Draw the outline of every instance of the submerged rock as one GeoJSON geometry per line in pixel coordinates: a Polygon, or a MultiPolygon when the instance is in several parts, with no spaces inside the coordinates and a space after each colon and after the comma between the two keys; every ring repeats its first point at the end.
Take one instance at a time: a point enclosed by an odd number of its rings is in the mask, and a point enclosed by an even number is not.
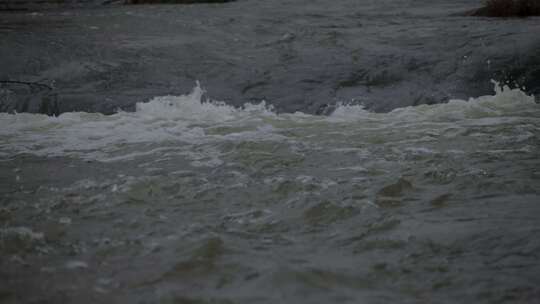
{"type": "Polygon", "coordinates": [[[413,186],[411,182],[401,177],[397,182],[385,186],[377,192],[376,199],[376,204],[384,208],[392,207],[396,207],[400,206],[403,198],[405,194],[413,188],[413,186]]]}
{"type": "Polygon", "coordinates": [[[540,16],[540,0],[488,0],[482,8],[470,12],[470,15],[474,16],[495,17],[517,17],[536,16],[540,16]]]}

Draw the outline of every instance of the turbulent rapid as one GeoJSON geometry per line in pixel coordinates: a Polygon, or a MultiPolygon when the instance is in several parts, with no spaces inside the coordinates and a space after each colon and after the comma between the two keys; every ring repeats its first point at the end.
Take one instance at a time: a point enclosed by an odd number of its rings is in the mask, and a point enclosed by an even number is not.
{"type": "Polygon", "coordinates": [[[540,298],[540,203],[540,105],[522,90],[496,86],[494,95],[433,105],[399,108],[387,113],[373,113],[358,105],[339,104],[330,116],[315,116],[299,112],[280,115],[263,102],[238,108],[205,98],[204,92],[198,84],[189,95],[157,97],[136,106],[136,111],[108,115],[80,112],[65,113],[57,117],[35,114],[0,114],[0,280],[1,303],[322,303],[531,303],[540,298]]]}

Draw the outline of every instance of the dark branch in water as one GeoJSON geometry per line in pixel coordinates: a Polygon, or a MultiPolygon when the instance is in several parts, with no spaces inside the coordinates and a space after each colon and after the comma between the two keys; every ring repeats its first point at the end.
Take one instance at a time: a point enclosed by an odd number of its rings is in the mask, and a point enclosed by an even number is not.
{"type": "Polygon", "coordinates": [[[21,84],[31,86],[35,86],[48,89],[48,90],[52,90],[54,89],[50,86],[45,84],[34,82],[19,81],[7,80],[0,80],[0,84],[21,84]]]}
{"type": "Polygon", "coordinates": [[[540,0],[486,0],[485,6],[479,9],[473,11],[469,14],[473,16],[496,17],[519,17],[536,16],[540,16],[540,0]]]}

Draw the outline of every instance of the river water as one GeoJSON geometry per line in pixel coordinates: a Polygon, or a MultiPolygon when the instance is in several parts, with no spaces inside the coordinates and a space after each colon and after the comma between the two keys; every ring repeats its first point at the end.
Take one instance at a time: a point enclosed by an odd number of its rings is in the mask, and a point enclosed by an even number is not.
{"type": "Polygon", "coordinates": [[[137,112],[123,112],[109,116],[81,112],[52,117],[35,114],[0,114],[2,203],[1,258],[1,295],[4,303],[34,302],[75,303],[119,302],[132,303],[311,303],[464,302],[487,303],[536,301],[539,295],[540,201],[540,105],[520,90],[498,89],[496,94],[466,101],[454,100],[446,104],[400,108],[385,114],[372,113],[358,106],[339,106],[331,116],[316,116],[300,113],[278,115],[263,103],[238,109],[218,102],[201,102],[202,90],[197,86],[190,95],[160,97],[137,105],[137,112]]]}
{"type": "MultiPolygon", "coordinates": [[[[200,77],[206,81],[179,84],[175,95],[167,95],[153,87],[137,91],[130,77],[118,85],[133,86],[132,111],[120,111],[111,115],[80,110],[55,116],[32,113],[0,114],[0,303],[536,303],[540,298],[540,108],[529,88],[512,89],[494,81],[480,84],[483,74],[473,86],[489,86],[491,92],[469,98],[449,98],[446,103],[411,105],[405,90],[429,92],[435,82],[444,87],[452,85],[464,95],[471,88],[466,81],[434,80],[412,71],[409,80],[377,88],[373,105],[382,100],[388,111],[381,113],[368,103],[356,104],[349,98],[333,98],[326,115],[317,115],[308,97],[295,109],[276,99],[224,98],[222,88],[242,78],[237,74],[221,75],[221,85],[213,72],[223,73],[221,62],[214,71],[205,69],[202,61],[200,77]],[[143,98],[156,90],[154,97],[143,98]]],[[[275,96],[285,96],[293,90],[306,90],[285,78],[277,82],[272,79],[260,87],[278,89],[275,96]]],[[[530,37],[530,32],[515,30],[538,26],[538,20],[506,20],[515,37],[530,37]]],[[[422,14],[461,11],[460,5],[439,6],[422,14]]],[[[331,17],[346,10],[345,2],[326,9],[331,17]]],[[[61,79],[66,87],[56,89],[61,96],[79,80],[61,79]]],[[[352,97],[365,87],[362,81],[348,87],[352,97]]],[[[325,11],[322,2],[315,2],[304,10],[325,11]]],[[[537,80],[529,70],[521,80],[533,84],[537,80]]],[[[310,86],[328,90],[327,84],[306,82],[310,86]]],[[[379,2],[370,2],[371,11],[381,12],[379,2]]],[[[6,69],[17,75],[16,66],[6,64],[6,69]]],[[[110,12],[124,12],[133,8],[112,8],[110,12]]],[[[291,44],[297,34],[282,38],[291,44]]],[[[501,37],[501,55],[508,48],[501,37]]],[[[282,72],[289,77],[309,75],[282,72]]],[[[260,1],[260,10],[272,4],[260,1]]],[[[331,80],[340,78],[327,69],[331,80]]],[[[166,8],[149,7],[167,14],[166,8]]],[[[206,6],[188,9],[203,12],[206,6]]],[[[475,20],[488,24],[502,21],[475,20]]],[[[84,10],[69,13],[91,14],[84,10]]],[[[249,58],[243,69],[249,70],[249,58]]],[[[231,71],[241,70],[232,64],[231,71]]]]}
{"type": "Polygon", "coordinates": [[[337,102],[362,104],[372,111],[383,112],[410,105],[441,103],[455,98],[464,99],[490,94],[492,89],[491,79],[516,85],[530,94],[540,95],[540,18],[502,19],[468,17],[465,13],[481,5],[482,0],[338,0],[329,5],[327,0],[244,0],[225,4],[99,7],[88,9],[31,11],[19,13],[0,13],[0,80],[26,81],[48,86],[6,84],[0,83],[0,112],[38,112],[52,114],[74,111],[113,113],[118,109],[133,111],[136,102],[147,101],[156,96],[186,94],[198,80],[204,85],[210,97],[237,106],[264,100],[273,105],[278,112],[330,113],[337,102]]]}

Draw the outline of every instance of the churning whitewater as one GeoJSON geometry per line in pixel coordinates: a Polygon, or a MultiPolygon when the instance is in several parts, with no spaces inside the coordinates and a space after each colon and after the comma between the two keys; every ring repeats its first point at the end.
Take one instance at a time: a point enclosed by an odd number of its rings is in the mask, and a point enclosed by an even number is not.
{"type": "Polygon", "coordinates": [[[121,112],[111,115],[81,112],[65,113],[57,117],[35,114],[0,114],[0,192],[3,200],[0,216],[7,224],[0,228],[0,277],[9,279],[0,285],[0,298],[14,304],[24,296],[26,302],[38,301],[86,303],[106,302],[149,303],[368,303],[411,302],[463,303],[530,302],[540,296],[540,221],[536,218],[540,211],[540,106],[522,90],[496,86],[494,95],[433,105],[399,108],[387,113],[373,113],[357,105],[340,105],[330,116],[315,116],[302,113],[278,114],[263,102],[236,108],[217,101],[205,100],[198,84],[189,95],[156,97],[145,103],[138,103],[135,112],[121,112]]]}
{"type": "MultiPolygon", "coordinates": [[[[40,156],[73,156],[101,161],[133,159],[141,148],[148,144],[175,143],[174,150],[186,145],[206,144],[212,146],[228,142],[251,140],[285,142],[292,146],[304,142],[303,138],[320,135],[319,139],[324,143],[325,133],[331,136],[337,130],[344,135],[369,132],[371,137],[377,137],[382,130],[394,129],[399,138],[408,133],[433,132],[433,138],[425,137],[413,139],[419,142],[440,139],[436,136],[448,130],[477,123],[498,125],[516,120],[520,122],[528,118],[534,120],[538,107],[533,96],[528,96],[520,90],[499,87],[495,82],[495,95],[465,100],[452,100],[448,103],[399,108],[389,113],[372,113],[357,105],[340,105],[330,116],[312,116],[300,112],[278,115],[274,113],[271,106],[267,107],[264,101],[259,104],[246,104],[241,108],[235,108],[222,102],[203,99],[204,90],[198,84],[189,95],[156,97],[149,102],[137,103],[135,112],[121,112],[109,116],[97,113],[76,112],[63,114],[57,117],[21,113],[14,115],[0,112],[1,124],[0,135],[5,139],[0,146],[4,155],[9,156],[15,153],[27,153],[40,156]],[[305,136],[287,136],[291,128],[299,130],[305,136]],[[140,146],[126,147],[131,144],[140,146]]],[[[518,139],[526,139],[534,135],[531,131],[516,135],[518,139]]],[[[145,151],[142,155],[151,155],[151,151],[145,151]]],[[[163,151],[159,149],[154,152],[158,155],[163,151]]]]}

